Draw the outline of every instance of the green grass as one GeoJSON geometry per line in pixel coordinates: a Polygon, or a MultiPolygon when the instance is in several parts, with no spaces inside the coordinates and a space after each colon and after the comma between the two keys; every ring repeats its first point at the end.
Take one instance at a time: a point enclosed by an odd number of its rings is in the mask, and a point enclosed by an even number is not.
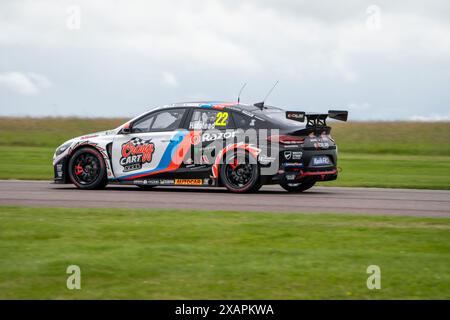
{"type": "Polygon", "coordinates": [[[332,135],[338,143],[341,151],[345,153],[372,154],[411,155],[438,156],[450,156],[450,122],[436,122],[432,123],[410,122],[351,122],[347,123],[339,122],[332,122],[332,135]]]}
{"type": "MultiPolygon", "coordinates": [[[[450,122],[434,123],[392,122],[354,122],[346,123],[332,122],[332,133],[339,146],[339,165],[343,170],[337,181],[323,185],[410,188],[445,189],[450,190],[450,122]]],[[[89,133],[114,128],[127,120],[125,119],[99,119],[53,118],[34,119],[30,118],[0,118],[0,179],[52,179],[53,172],[51,162],[54,149],[63,142],[71,138],[89,133]]]]}
{"type": "Polygon", "coordinates": [[[49,180],[53,178],[53,174],[52,159],[54,151],[54,148],[49,147],[9,146],[0,146],[0,179],[16,179],[49,180]]]}
{"type": "Polygon", "coordinates": [[[116,299],[367,299],[450,299],[450,220],[445,218],[386,217],[317,214],[287,214],[232,212],[207,212],[111,209],[71,209],[8,207],[0,207],[0,299],[20,298],[57,299],[111,298],[116,299]],[[81,267],[81,290],[66,289],[66,267],[73,264],[81,267]],[[380,265],[382,290],[368,290],[366,285],[368,265],[380,265]]]}
{"type": "Polygon", "coordinates": [[[126,119],[92,119],[70,118],[18,118],[0,117],[0,146],[20,146],[43,147],[49,147],[54,149],[65,141],[75,137],[91,133],[115,128],[126,122],[126,119]]]}
{"type": "Polygon", "coordinates": [[[450,157],[444,156],[434,156],[384,155],[360,154],[344,153],[340,155],[338,166],[342,168],[337,181],[329,182],[322,185],[333,186],[350,187],[354,186],[363,187],[379,187],[402,188],[437,189],[450,189],[450,157]]]}

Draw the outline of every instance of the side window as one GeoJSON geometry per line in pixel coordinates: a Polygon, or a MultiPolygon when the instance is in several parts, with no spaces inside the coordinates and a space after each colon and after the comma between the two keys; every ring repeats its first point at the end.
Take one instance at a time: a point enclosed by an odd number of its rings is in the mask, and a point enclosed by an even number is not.
{"type": "Polygon", "coordinates": [[[156,116],[152,115],[139,120],[133,124],[132,128],[132,132],[135,133],[140,133],[147,132],[150,130],[150,126],[151,126],[156,116]]]}
{"type": "Polygon", "coordinates": [[[244,129],[244,130],[255,127],[255,119],[253,119],[247,116],[241,114],[237,112],[233,112],[232,115],[237,129],[244,129]]]}
{"type": "Polygon", "coordinates": [[[170,131],[178,129],[181,123],[185,110],[186,109],[173,109],[171,110],[165,110],[154,113],[151,115],[138,121],[133,125],[132,130],[133,133],[139,133],[153,131],[170,131]]]}
{"type": "Polygon", "coordinates": [[[189,129],[194,130],[204,130],[223,129],[227,129],[232,128],[232,121],[230,117],[230,113],[228,111],[214,110],[204,109],[206,110],[194,110],[191,120],[189,124],[189,129]]]}
{"type": "Polygon", "coordinates": [[[179,128],[185,111],[185,109],[174,109],[172,110],[162,111],[156,114],[155,120],[151,126],[151,131],[168,131],[175,130],[179,128]]]}

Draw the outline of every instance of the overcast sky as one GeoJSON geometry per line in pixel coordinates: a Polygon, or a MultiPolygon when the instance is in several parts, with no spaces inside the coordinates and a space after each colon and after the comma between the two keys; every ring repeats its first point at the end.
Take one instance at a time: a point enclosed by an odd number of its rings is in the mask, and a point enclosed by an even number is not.
{"type": "Polygon", "coordinates": [[[290,110],[323,111],[330,109],[349,109],[351,119],[388,119],[450,120],[450,1],[315,1],[281,0],[238,1],[136,0],[132,1],[96,0],[81,1],[47,0],[34,1],[0,0],[0,115],[131,117],[144,111],[150,106],[193,100],[221,100],[234,101],[242,84],[248,82],[240,101],[251,103],[260,101],[276,80],[280,83],[266,102],[290,110]]]}

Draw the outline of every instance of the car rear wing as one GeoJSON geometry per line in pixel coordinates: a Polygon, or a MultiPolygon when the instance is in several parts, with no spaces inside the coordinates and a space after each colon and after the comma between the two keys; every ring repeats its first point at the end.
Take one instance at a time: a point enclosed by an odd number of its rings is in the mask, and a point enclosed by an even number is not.
{"type": "Polygon", "coordinates": [[[347,121],[348,117],[348,111],[338,110],[329,110],[327,114],[313,113],[307,113],[299,111],[286,111],[286,118],[292,120],[302,122],[307,121],[306,127],[326,126],[326,120],[328,117],[334,119],[342,121],[347,121]]]}

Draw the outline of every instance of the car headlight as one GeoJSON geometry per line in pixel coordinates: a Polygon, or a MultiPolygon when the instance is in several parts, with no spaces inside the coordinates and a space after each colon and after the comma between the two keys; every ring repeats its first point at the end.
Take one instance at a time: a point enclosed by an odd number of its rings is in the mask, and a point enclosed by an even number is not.
{"type": "Polygon", "coordinates": [[[62,145],[56,149],[55,156],[57,156],[61,154],[68,149],[71,145],[71,143],[67,143],[62,145]]]}

